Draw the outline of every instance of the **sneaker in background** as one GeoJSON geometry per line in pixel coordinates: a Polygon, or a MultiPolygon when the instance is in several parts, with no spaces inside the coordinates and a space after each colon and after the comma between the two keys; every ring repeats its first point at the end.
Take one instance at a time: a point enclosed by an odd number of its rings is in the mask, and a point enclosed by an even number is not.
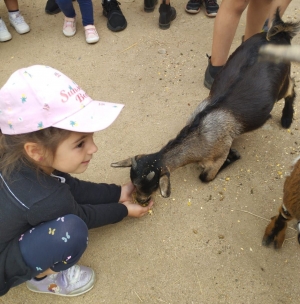
{"type": "Polygon", "coordinates": [[[65,17],[64,21],[63,30],[63,34],[68,37],[71,37],[75,35],[76,31],[76,20],[75,18],[71,18],[65,17]]]}
{"type": "Polygon", "coordinates": [[[85,31],[86,42],[90,44],[95,43],[99,41],[99,36],[96,29],[94,25],[88,25],[84,27],[85,31]]]}
{"type": "Polygon", "coordinates": [[[219,7],[219,6],[215,0],[204,0],[205,8],[205,14],[209,17],[215,17],[217,14],[219,7]]]}
{"type": "Polygon", "coordinates": [[[187,3],[185,8],[186,12],[190,13],[191,14],[195,14],[200,12],[200,9],[202,4],[202,0],[189,0],[187,3]]]}
{"type": "Polygon", "coordinates": [[[10,40],[12,37],[8,30],[4,21],[0,18],[0,42],[4,42],[10,40]]]}
{"type": "Polygon", "coordinates": [[[41,293],[45,293],[63,296],[67,296],[71,297],[80,295],[87,292],[93,288],[95,281],[95,276],[94,272],[91,268],[83,266],[75,265],[70,268],[64,271],[60,272],[56,274],[49,275],[41,280],[35,280],[34,278],[26,282],[26,285],[28,289],[34,292],[41,293]]]}
{"type": "Polygon", "coordinates": [[[155,8],[155,5],[159,2],[156,0],[144,0],[144,11],[147,12],[153,12],[155,8]]]}
{"type": "Polygon", "coordinates": [[[53,15],[59,13],[61,11],[55,0],[48,0],[45,7],[45,12],[48,14],[53,15]]]}
{"type": "Polygon", "coordinates": [[[19,11],[17,12],[9,13],[9,19],[10,23],[15,29],[19,34],[24,34],[30,31],[30,27],[29,26],[25,21],[23,17],[19,11]]]}
{"type": "Polygon", "coordinates": [[[127,22],[119,6],[121,4],[116,0],[103,0],[102,6],[103,8],[103,15],[108,18],[107,25],[108,28],[112,31],[116,32],[124,30],[127,26],[127,22]]]}

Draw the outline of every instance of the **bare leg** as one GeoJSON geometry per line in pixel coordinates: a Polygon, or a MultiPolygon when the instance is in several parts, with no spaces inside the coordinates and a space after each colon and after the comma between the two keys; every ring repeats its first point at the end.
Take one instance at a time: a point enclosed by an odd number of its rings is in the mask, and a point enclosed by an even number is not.
{"type": "Polygon", "coordinates": [[[273,0],[270,10],[270,12],[268,18],[269,21],[268,26],[269,27],[271,26],[272,20],[276,11],[277,7],[279,7],[280,11],[280,16],[282,17],[287,8],[291,1],[292,0],[273,0]]]}
{"type": "Polygon", "coordinates": [[[271,7],[272,1],[274,0],[250,0],[247,12],[246,24],[245,35],[244,40],[246,40],[255,34],[260,33],[262,28],[264,24],[264,23],[268,17],[271,7]]]}
{"type": "Polygon", "coordinates": [[[213,40],[211,56],[211,64],[214,66],[222,66],[226,63],[229,53],[230,48],[241,16],[243,12],[247,6],[250,0],[222,0],[219,10],[214,23],[213,40]]]}
{"type": "Polygon", "coordinates": [[[4,0],[6,6],[8,11],[15,11],[19,10],[18,1],[16,0],[4,0]]]}

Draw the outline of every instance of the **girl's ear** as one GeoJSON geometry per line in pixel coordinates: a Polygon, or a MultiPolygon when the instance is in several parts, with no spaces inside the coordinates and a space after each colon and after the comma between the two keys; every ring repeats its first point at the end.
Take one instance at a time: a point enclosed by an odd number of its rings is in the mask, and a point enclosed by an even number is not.
{"type": "Polygon", "coordinates": [[[32,159],[37,162],[40,162],[42,159],[43,161],[44,152],[40,145],[39,145],[36,143],[30,142],[28,142],[24,144],[24,149],[27,155],[32,159]]]}

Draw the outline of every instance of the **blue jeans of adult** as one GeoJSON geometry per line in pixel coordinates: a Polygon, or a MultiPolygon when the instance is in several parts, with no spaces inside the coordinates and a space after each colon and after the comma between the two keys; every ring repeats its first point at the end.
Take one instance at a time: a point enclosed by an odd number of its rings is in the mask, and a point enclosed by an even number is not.
{"type": "Polygon", "coordinates": [[[55,272],[59,272],[67,269],[76,264],[87,247],[88,239],[88,230],[87,226],[83,220],[77,216],[70,214],[58,219],[42,223],[26,232],[19,238],[19,245],[24,261],[34,272],[34,276],[44,272],[49,268],[55,272]]]}
{"type": "MultiPolygon", "coordinates": [[[[77,0],[77,1],[79,5],[82,17],[82,22],[83,26],[92,25],[94,25],[93,10],[93,5],[91,0],[77,0]]],[[[69,18],[75,18],[76,14],[72,1],[73,0],[56,0],[56,2],[59,7],[65,16],[69,18]]]]}

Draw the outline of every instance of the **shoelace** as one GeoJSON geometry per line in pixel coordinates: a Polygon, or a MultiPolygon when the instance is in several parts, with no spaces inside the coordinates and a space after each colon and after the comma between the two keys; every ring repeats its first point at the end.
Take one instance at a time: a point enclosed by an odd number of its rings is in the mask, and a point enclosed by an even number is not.
{"type": "Polygon", "coordinates": [[[23,16],[19,14],[18,14],[14,16],[13,19],[16,24],[21,24],[25,22],[23,16]]]}
{"type": "Polygon", "coordinates": [[[116,10],[118,11],[120,10],[119,5],[121,5],[121,3],[115,0],[111,0],[106,2],[107,4],[107,9],[108,11],[112,11],[116,10]]]}
{"type": "Polygon", "coordinates": [[[74,24],[74,22],[72,21],[65,21],[64,26],[64,28],[71,27],[73,30],[74,24]]]}
{"type": "Polygon", "coordinates": [[[70,268],[64,271],[62,271],[62,278],[64,282],[68,285],[78,282],[78,281],[80,278],[80,273],[81,271],[79,266],[77,265],[75,265],[70,268]]]}
{"type": "Polygon", "coordinates": [[[216,4],[217,4],[215,0],[205,0],[206,4],[214,6],[216,6],[216,4]]]}
{"type": "Polygon", "coordinates": [[[95,28],[88,28],[90,29],[85,29],[86,35],[89,36],[89,35],[96,36],[97,34],[97,32],[95,28]]]}

